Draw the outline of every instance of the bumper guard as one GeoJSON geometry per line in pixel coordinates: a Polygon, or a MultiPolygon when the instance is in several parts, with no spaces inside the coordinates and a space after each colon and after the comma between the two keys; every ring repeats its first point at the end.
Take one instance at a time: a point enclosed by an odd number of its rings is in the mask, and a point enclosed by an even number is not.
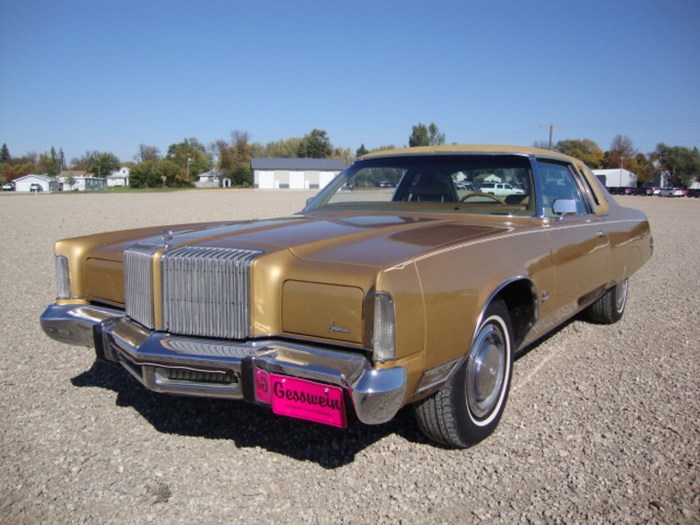
{"type": "Polygon", "coordinates": [[[126,317],[123,311],[88,305],[53,305],[47,307],[39,319],[44,332],[53,339],[68,344],[94,347],[99,358],[120,364],[136,379],[147,388],[157,392],[208,397],[239,399],[260,404],[255,395],[255,369],[338,386],[345,390],[359,420],[366,424],[381,424],[393,418],[403,404],[406,388],[406,374],[404,368],[373,369],[369,360],[361,354],[339,350],[330,350],[319,346],[293,343],[274,339],[242,341],[230,341],[180,336],[148,330],[126,317]]]}

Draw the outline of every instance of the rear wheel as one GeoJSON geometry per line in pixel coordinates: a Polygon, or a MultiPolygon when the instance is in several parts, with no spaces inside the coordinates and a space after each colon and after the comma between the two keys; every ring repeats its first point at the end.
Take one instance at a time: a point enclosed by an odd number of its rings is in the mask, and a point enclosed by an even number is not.
{"type": "Polygon", "coordinates": [[[628,279],[625,279],[609,290],[599,299],[590,306],[588,310],[588,318],[595,323],[602,324],[614,324],[622,318],[626,304],[628,289],[628,279]]]}
{"type": "Polygon", "coordinates": [[[511,379],[512,361],[512,329],[508,311],[502,301],[494,301],[486,310],[467,357],[441,390],[416,404],[414,410],[420,428],[427,437],[448,447],[463,448],[481,441],[494,431],[499,422],[506,404],[511,379]]]}

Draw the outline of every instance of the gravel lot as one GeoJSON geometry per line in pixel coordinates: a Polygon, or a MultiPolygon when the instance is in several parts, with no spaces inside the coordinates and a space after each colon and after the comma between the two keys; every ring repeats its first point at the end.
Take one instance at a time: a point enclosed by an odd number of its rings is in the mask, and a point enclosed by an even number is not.
{"type": "Polygon", "coordinates": [[[500,427],[492,437],[467,451],[444,450],[425,441],[407,410],[385,426],[369,427],[356,424],[345,431],[276,417],[243,403],[171,397],[147,392],[119,367],[94,362],[91,350],[55,343],[42,333],[37,317],[54,296],[53,242],[62,237],[152,224],[286,215],[300,209],[310,192],[235,190],[132,194],[0,195],[2,302],[0,336],[0,523],[19,523],[445,523],[700,522],[700,280],[700,200],[620,197],[621,203],[643,209],[650,218],[657,248],[652,260],[632,278],[626,315],[618,325],[600,327],[575,320],[516,361],[511,397],[500,427]]]}

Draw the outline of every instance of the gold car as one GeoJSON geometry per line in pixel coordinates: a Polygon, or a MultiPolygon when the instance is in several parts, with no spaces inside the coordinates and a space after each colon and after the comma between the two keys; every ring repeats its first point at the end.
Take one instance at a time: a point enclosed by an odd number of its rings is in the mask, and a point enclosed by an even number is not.
{"type": "Polygon", "coordinates": [[[554,152],[529,148],[446,146],[388,151],[360,158],[334,179],[297,216],[257,221],[192,224],[107,233],[58,241],[55,247],[58,295],[40,318],[45,333],[61,342],[95,347],[98,358],[121,364],[138,381],[152,391],[241,400],[269,407],[274,413],[344,428],[351,413],[367,425],[389,421],[403,406],[412,405],[420,428],[430,439],[450,447],[466,447],[493,433],[505,409],[515,355],[583,309],[597,323],[615,323],[624,314],[629,278],[651,256],[653,244],[645,214],[619,206],[582,162],[554,152]],[[482,184],[503,182],[520,191],[504,196],[478,191],[482,184]]]}

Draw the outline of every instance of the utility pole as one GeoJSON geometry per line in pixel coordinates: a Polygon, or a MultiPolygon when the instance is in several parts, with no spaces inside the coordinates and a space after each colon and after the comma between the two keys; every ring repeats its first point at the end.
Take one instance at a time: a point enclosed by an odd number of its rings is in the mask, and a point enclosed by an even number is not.
{"type": "Polygon", "coordinates": [[[540,125],[541,128],[548,128],[549,130],[549,134],[548,147],[551,151],[553,144],[553,130],[555,129],[559,130],[561,128],[559,127],[551,124],[549,125],[540,125]]]}

